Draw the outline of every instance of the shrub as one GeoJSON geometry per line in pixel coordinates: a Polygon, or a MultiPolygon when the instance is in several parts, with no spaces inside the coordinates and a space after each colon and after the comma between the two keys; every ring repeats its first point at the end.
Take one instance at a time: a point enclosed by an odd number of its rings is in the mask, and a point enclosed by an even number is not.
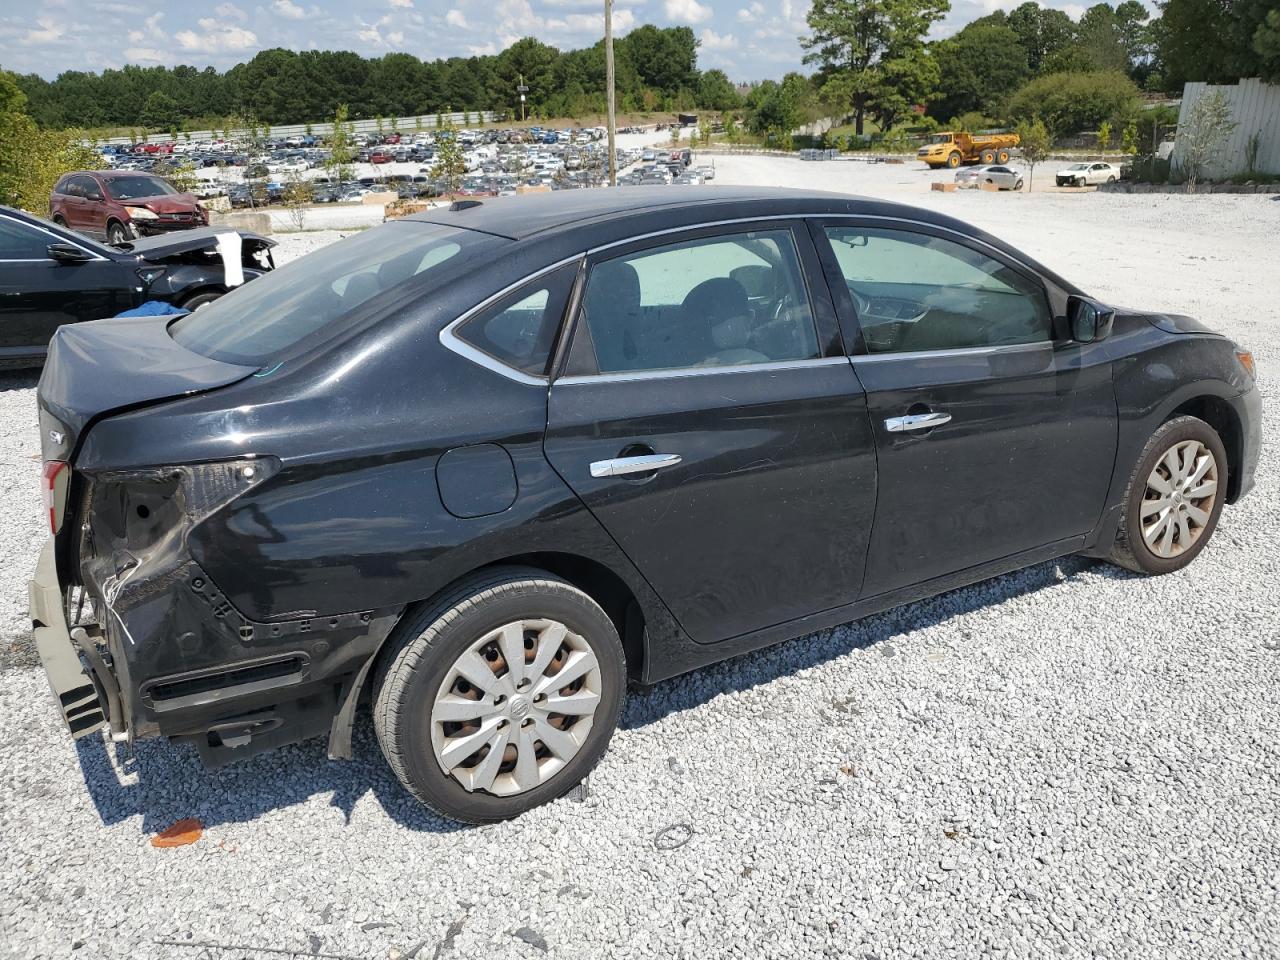
{"type": "Polygon", "coordinates": [[[1097,128],[1104,123],[1124,123],[1136,114],[1139,104],[1139,92],[1132,80],[1119,71],[1071,72],[1046,75],[1031,81],[1011,97],[1008,106],[1008,113],[1012,119],[1020,121],[1043,120],[1051,135],[1057,137],[1097,128]]]}

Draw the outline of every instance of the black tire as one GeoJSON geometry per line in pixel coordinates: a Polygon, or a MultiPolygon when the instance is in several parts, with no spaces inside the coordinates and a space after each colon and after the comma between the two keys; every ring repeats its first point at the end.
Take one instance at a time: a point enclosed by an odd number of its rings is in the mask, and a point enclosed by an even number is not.
{"type": "Polygon", "coordinates": [[[961,163],[961,154],[958,152],[952,152],[947,159],[947,166],[952,169],[957,168],[961,163]]]}
{"type": "Polygon", "coordinates": [[[1228,482],[1228,462],[1224,444],[1215,430],[1202,420],[1191,416],[1182,416],[1166,422],[1150,438],[1139,457],[1126,487],[1124,506],[1115,543],[1110,554],[1111,561],[1134,572],[1146,574],[1164,574],[1176,571],[1191,563],[1211,538],[1216,528],[1225,499],[1228,482]],[[1159,557],[1149,549],[1140,532],[1140,513],[1146,491],[1146,481],[1162,457],[1176,444],[1187,440],[1197,440],[1204,444],[1216,460],[1217,487],[1208,522],[1189,548],[1172,558],[1159,557]]]}
{"type": "Polygon", "coordinates": [[[989,149],[981,153],[981,163],[985,165],[992,165],[995,161],[995,153],[989,149]]]}
{"type": "Polygon", "coordinates": [[[1010,153],[1006,150],[1001,150],[997,155],[997,160],[1001,165],[1005,164],[1009,161],[1010,153]]]}
{"type": "Polygon", "coordinates": [[[53,223],[58,226],[63,228],[67,228],[67,223],[65,219],[62,215],[58,214],[51,218],[53,223]]]}
{"type": "Polygon", "coordinates": [[[1014,191],[1021,191],[1024,185],[1024,181],[1020,179],[1016,181],[1014,187],[1014,191]]]}
{"type": "Polygon", "coordinates": [[[107,244],[114,246],[128,242],[135,238],[131,228],[115,220],[108,222],[107,229],[107,244]]]}
{"type": "Polygon", "coordinates": [[[180,306],[189,311],[194,311],[200,307],[215,301],[224,295],[224,291],[212,290],[201,292],[191,296],[182,301],[180,306]]]}
{"type": "Polygon", "coordinates": [[[467,579],[397,627],[374,676],[374,727],[385,758],[400,781],[419,801],[447,818],[474,824],[501,821],[563,796],[587,776],[605,753],[623,706],[627,676],[624,651],[612,621],[588,595],[566,582],[535,568],[508,567],[492,569],[467,579]],[[524,792],[504,797],[482,792],[469,792],[437,763],[431,740],[431,710],[436,693],[459,656],[483,634],[518,618],[555,618],[586,640],[597,658],[601,674],[601,694],[588,735],[576,754],[545,782],[524,792]]]}

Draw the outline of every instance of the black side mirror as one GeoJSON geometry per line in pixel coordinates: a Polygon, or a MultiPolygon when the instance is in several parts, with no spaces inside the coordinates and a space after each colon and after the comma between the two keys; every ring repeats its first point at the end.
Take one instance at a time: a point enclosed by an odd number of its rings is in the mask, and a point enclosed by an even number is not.
{"type": "Polygon", "coordinates": [[[56,242],[48,245],[47,254],[49,258],[60,263],[74,264],[83,262],[93,259],[90,254],[76,245],[69,243],[56,242]]]}
{"type": "Polygon", "coordinates": [[[1071,296],[1068,301],[1068,317],[1072,339],[1081,343],[1092,343],[1104,339],[1109,335],[1115,315],[1115,311],[1094,300],[1077,296],[1071,296]]]}

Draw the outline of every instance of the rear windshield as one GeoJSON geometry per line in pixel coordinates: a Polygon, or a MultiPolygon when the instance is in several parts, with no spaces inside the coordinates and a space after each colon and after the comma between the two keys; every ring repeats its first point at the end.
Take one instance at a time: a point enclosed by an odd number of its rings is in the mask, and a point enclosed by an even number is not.
{"type": "Polygon", "coordinates": [[[468,264],[479,253],[506,241],[487,234],[426,223],[392,222],[333,243],[265,275],[169,325],[172,338],[187,349],[225,362],[259,365],[329,327],[337,327],[365,302],[415,277],[422,278],[424,294],[432,285],[428,280],[446,280],[468,264]]]}

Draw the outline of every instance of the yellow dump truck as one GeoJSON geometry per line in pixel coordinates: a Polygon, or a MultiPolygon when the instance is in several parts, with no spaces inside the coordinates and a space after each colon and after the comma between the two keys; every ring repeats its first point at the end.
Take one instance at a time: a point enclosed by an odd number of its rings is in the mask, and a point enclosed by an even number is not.
{"type": "Polygon", "coordinates": [[[1018,134],[1001,134],[976,136],[961,132],[946,132],[931,135],[929,143],[919,149],[918,156],[932,168],[948,167],[955,168],[963,164],[981,163],[985,165],[1008,162],[1010,150],[1020,143],[1018,134]]]}

